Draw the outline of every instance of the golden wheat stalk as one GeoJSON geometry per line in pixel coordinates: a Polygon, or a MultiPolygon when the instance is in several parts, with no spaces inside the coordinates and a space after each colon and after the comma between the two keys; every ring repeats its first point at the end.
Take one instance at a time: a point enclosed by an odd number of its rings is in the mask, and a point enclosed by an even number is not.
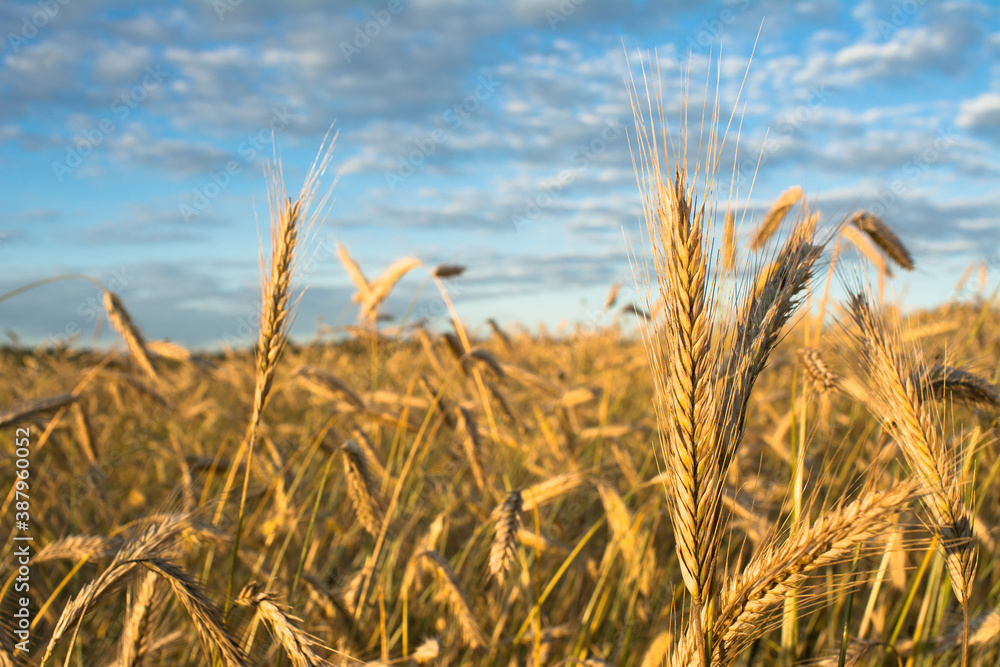
{"type": "Polygon", "coordinates": [[[736,269],[736,243],[735,214],[733,210],[729,208],[725,215],[723,226],[723,242],[720,267],[725,273],[730,274],[736,269]]]}
{"type": "Polygon", "coordinates": [[[560,475],[552,476],[522,490],[523,505],[522,510],[528,512],[578,487],[585,481],[585,477],[579,473],[565,473],[560,475]]]}
{"type": "Polygon", "coordinates": [[[440,553],[434,550],[427,550],[420,554],[421,562],[427,561],[443,589],[442,595],[447,603],[458,626],[463,640],[468,647],[475,649],[486,645],[486,639],[480,626],[472,612],[465,594],[461,587],[457,576],[450,564],[440,553]]]}
{"type": "Polygon", "coordinates": [[[0,428],[30,419],[42,413],[62,408],[78,400],[77,393],[68,393],[45,398],[32,400],[20,403],[11,408],[0,413],[0,428]]]}
{"type": "Polygon", "coordinates": [[[373,474],[373,479],[383,479],[386,475],[386,470],[375,450],[375,447],[369,437],[359,427],[353,427],[352,432],[353,438],[355,442],[361,450],[370,472],[373,474]]]}
{"type": "Polygon", "coordinates": [[[193,357],[190,351],[178,344],[167,340],[146,341],[146,347],[147,351],[158,357],[174,361],[183,362],[190,362],[193,357]]]}
{"type": "Polygon", "coordinates": [[[121,634],[118,663],[119,667],[135,667],[140,664],[141,658],[144,652],[144,647],[150,639],[147,635],[150,611],[153,605],[153,597],[156,591],[157,575],[152,572],[148,572],[140,578],[137,586],[130,591],[125,621],[121,634]]]}
{"type": "Polygon", "coordinates": [[[802,198],[803,192],[801,186],[793,186],[781,194],[775,202],[755,231],[750,244],[753,251],[758,251],[778,230],[792,207],[802,198]]]}
{"type": "Polygon", "coordinates": [[[866,211],[858,211],[852,218],[851,223],[865,234],[890,258],[899,266],[906,270],[913,270],[914,266],[912,257],[909,251],[892,230],[878,217],[866,211]]]}
{"type": "Polygon", "coordinates": [[[109,321],[125,342],[132,357],[141,370],[149,377],[155,380],[157,375],[145,343],[143,336],[132,320],[117,294],[110,291],[104,291],[103,300],[107,316],[109,321]]]}
{"type": "Polygon", "coordinates": [[[850,241],[853,246],[871,262],[875,266],[879,273],[880,277],[892,277],[892,271],[886,260],[886,256],[880,248],[872,241],[871,237],[863,233],[855,226],[844,226],[841,231],[841,234],[850,241]]]}
{"type": "Polygon", "coordinates": [[[374,482],[371,476],[367,460],[364,453],[357,443],[349,439],[341,448],[343,456],[345,474],[348,484],[349,495],[359,521],[364,530],[374,537],[378,535],[382,525],[383,514],[374,482]]]}
{"type": "Polygon", "coordinates": [[[74,420],[74,426],[79,447],[90,466],[97,466],[97,456],[94,448],[93,437],[89,421],[84,411],[78,402],[73,402],[71,409],[74,420]]]}
{"type": "Polygon", "coordinates": [[[521,527],[523,500],[519,490],[512,490],[507,495],[505,499],[494,511],[495,531],[489,557],[489,572],[497,581],[499,585],[503,585],[506,573],[510,570],[511,564],[517,560],[517,537],[521,527]]]}
{"type": "Polygon", "coordinates": [[[922,500],[939,535],[953,590],[963,609],[967,610],[976,568],[976,553],[971,523],[958,473],[963,459],[961,452],[950,453],[935,423],[935,416],[925,403],[932,395],[928,376],[917,356],[899,342],[898,337],[872,308],[864,294],[858,293],[850,296],[850,313],[859,331],[858,337],[867,362],[866,369],[870,378],[871,411],[897,443],[905,458],[923,485],[922,500]]]}
{"type": "MultiPolygon", "coordinates": [[[[900,483],[886,491],[868,491],[859,499],[828,512],[812,523],[794,532],[782,544],[772,544],[756,552],[741,574],[729,579],[721,589],[717,602],[719,611],[714,630],[716,640],[712,648],[713,665],[727,665],[732,663],[743,649],[772,628],[781,619],[775,617],[787,595],[817,569],[850,559],[858,545],[870,545],[893,525],[893,518],[915,496],[917,485],[911,483],[900,483]]],[[[680,640],[669,665],[700,665],[696,639],[690,628],[680,640]]],[[[800,605],[805,602],[799,589],[800,605]]]]}
{"type": "Polygon", "coordinates": [[[318,395],[330,398],[338,398],[341,394],[354,408],[363,408],[366,403],[339,378],[333,374],[322,369],[306,366],[300,366],[294,372],[292,376],[301,378],[310,390],[318,395]]]}
{"type": "Polygon", "coordinates": [[[244,667],[245,658],[236,640],[226,627],[219,611],[189,575],[179,568],[165,561],[156,558],[141,561],[142,565],[156,574],[170,586],[176,598],[187,612],[193,623],[207,656],[218,655],[226,667],[244,667]]]}
{"type": "Polygon", "coordinates": [[[356,303],[360,303],[367,299],[371,291],[371,286],[358,265],[351,257],[346,247],[339,243],[336,243],[336,250],[338,257],[344,266],[357,291],[351,299],[356,303]]]}
{"type": "Polygon", "coordinates": [[[603,309],[608,310],[614,306],[617,301],[622,284],[620,281],[615,281],[612,285],[608,293],[604,302],[603,309]]]}
{"type": "MultiPolygon", "coordinates": [[[[710,324],[707,309],[707,266],[703,250],[702,231],[705,213],[704,204],[694,210],[689,202],[694,197],[679,171],[671,182],[659,183],[645,201],[647,223],[656,258],[656,270],[660,293],[666,308],[666,317],[657,319],[655,336],[650,357],[657,397],[656,411],[666,463],[673,476],[675,487],[668,494],[671,518],[677,538],[677,550],[682,577],[695,606],[699,608],[708,602],[712,594],[717,539],[708,521],[719,480],[715,463],[715,444],[711,436],[714,405],[711,394],[711,371],[710,324]]],[[[652,177],[659,180],[659,169],[656,165],[652,177]]]]}
{"type": "Polygon", "coordinates": [[[365,582],[369,580],[373,572],[373,561],[369,555],[364,566],[348,578],[346,583],[340,588],[339,593],[344,607],[349,611],[351,615],[357,616],[357,609],[362,606],[363,602],[362,598],[365,582]]]}
{"type": "Polygon", "coordinates": [[[386,269],[380,277],[371,282],[369,293],[361,300],[361,317],[362,321],[373,325],[376,320],[379,308],[396,284],[405,274],[421,265],[420,261],[414,258],[403,258],[396,261],[386,269]]]}
{"type": "Polygon", "coordinates": [[[113,557],[122,546],[122,540],[118,538],[90,535],[73,535],[50,541],[32,557],[33,562],[38,563],[57,560],[103,558],[113,557]]]}
{"type": "Polygon", "coordinates": [[[147,521],[145,529],[136,537],[125,542],[117,552],[108,567],[95,578],[83,586],[77,596],[68,602],[57,620],[42,660],[43,665],[59,641],[70,629],[78,624],[86,613],[98,606],[135,577],[142,561],[153,558],[163,553],[179,534],[192,526],[189,515],[162,515],[147,521]]]}
{"type": "Polygon", "coordinates": [[[456,430],[461,430],[465,432],[462,443],[471,470],[478,489],[482,492],[487,487],[481,459],[482,446],[477,423],[473,413],[464,407],[458,406],[456,410],[456,430]]]}
{"type": "Polygon", "coordinates": [[[508,335],[494,318],[488,318],[487,323],[494,335],[495,335],[499,338],[504,349],[509,353],[513,349],[511,341],[508,335]]]}
{"type": "MultiPolygon", "coordinates": [[[[291,294],[299,273],[298,247],[307,237],[330,195],[329,191],[321,198],[313,214],[307,213],[313,204],[319,182],[328,168],[336,138],[336,134],[328,144],[324,141],[296,200],[287,197],[280,163],[271,166],[268,173],[271,222],[271,251],[269,272],[265,268],[263,248],[260,257],[261,285],[261,311],[258,340],[254,353],[256,367],[253,406],[248,428],[235,459],[236,465],[231,465],[221,496],[227,500],[237,467],[245,458],[244,475],[237,517],[237,524],[225,602],[226,614],[233,595],[234,580],[242,536],[250,474],[254,458],[254,449],[263,412],[267,403],[278,361],[286,345],[294,311],[291,294]]],[[[220,520],[224,506],[221,502],[214,523],[220,520]]]]}
{"type": "Polygon", "coordinates": [[[253,608],[259,619],[263,621],[278,640],[295,667],[315,667],[329,664],[314,652],[313,648],[322,646],[318,640],[305,632],[299,626],[301,620],[288,612],[286,608],[274,602],[276,594],[263,590],[258,583],[252,581],[242,589],[236,601],[237,605],[253,608]]]}

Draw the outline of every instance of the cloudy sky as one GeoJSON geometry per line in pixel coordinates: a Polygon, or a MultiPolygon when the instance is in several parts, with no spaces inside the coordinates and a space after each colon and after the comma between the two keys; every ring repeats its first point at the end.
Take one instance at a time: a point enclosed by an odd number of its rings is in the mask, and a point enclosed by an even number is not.
{"type": "MultiPolygon", "coordinates": [[[[635,130],[625,80],[657,56],[665,106],[675,130],[684,94],[681,74],[690,70],[691,123],[700,124],[706,80],[720,72],[719,95],[724,121],[737,108],[739,202],[748,208],[748,227],[787,187],[800,184],[830,225],[857,207],[878,211],[914,252],[917,269],[892,281],[899,298],[919,307],[947,299],[965,266],[988,260],[991,284],[1000,278],[1000,11],[994,2],[868,2],[745,0],[718,3],[525,0],[503,3],[424,0],[260,3],[232,0],[175,3],[40,0],[0,5],[3,39],[0,78],[0,294],[40,279],[67,273],[85,274],[117,291],[146,335],[204,348],[239,339],[257,306],[258,239],[267,235],[266,161],[276,152],[282,157],[288,190],[296,193],[329,127],[339,133],[324,187],[337,183],[322,219],[295,330],[302,336],[358,318],[351,283],[330,250],[336,241],[345,244],[371,279],[402,255],[469,266],[450,287],[457,309],[473,327],[491,316],[508,323],[593,322],[611,283],[631,279],[626,239],[641,239],[641,204],[629,149],[635,130]]],[[[0,302],[0,328],[28,343],[77,336],[88,345],[99,322],[99,288],[81,279],[53,283],[0,302]]],[[[423,271],[403,281],[384,310],[395,315],[439,313],[423,271]]],[[[726,147],[729,166],[737,149],[733,131],[726,147]]]]}

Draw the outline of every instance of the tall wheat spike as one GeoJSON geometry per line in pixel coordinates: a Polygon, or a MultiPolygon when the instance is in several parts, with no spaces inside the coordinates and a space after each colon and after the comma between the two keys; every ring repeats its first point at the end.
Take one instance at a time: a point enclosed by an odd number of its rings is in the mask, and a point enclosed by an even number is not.
{"type": "Polygon", "coordinates": [[[91,612],[104,601],[136,577],[143,561],[155,558],[171,546],[179,534],[192,526],[189,515],[164,515],[153,519],[139,535],[125,542],[117,552],[108,567],[95,578],[83,586],[77,596],[67,603],[59,617],[50,637],[42,662],[45,663],[59,640],[77,624],[86,613],[91,612]]]}
{"type": "MultiPolygon", "coordinates": [[[[242,537],[246,501],[255,445],[263,412],[267,403],[278,361],[285,348],[293,316],[291,293],[298,278],[299,266],[296,252],[301,242],[308,240],[308,235],[330,195],[329,191],[321,198],[312,216],[309,211],[317,192],[317,187],[329,164],[336,139],[335,134],[329,144],[325,140],[306,178],[297,200],[293,201],[287,197],[280,163],[272,166],[268,175],[271,222],[271,252],[269,269],[265,269],[263,249],[260,258],[261,282],[261,313],[258,339],[255,351],[255,385],[251,418],[234,465],[230,469],[223,491],[223,499],[227,498],[237,470],[244,457],[246,462],[237,518],[237,525],[226,596],[226,613],[232,598],[236,565],[242,537]]],[[[215,521],[220,520],[223,507],[221,503],[215,521]]]]}
{"type": "MultiPolygon", "coordinates": [[[[653,250],[659,293],[665,305],[666,317],[658,319],[650,356],[657,396],[656,412],[665,459],[677,485],[668,495],[671,517],[677,537],[677,548],[682,576],[698,613],[711,596],[717,543],[709,520],[713,513],[712,503],[719,481],[711,429],[715,408],[712,393],[712,361],[708,307],[707,264],[703,249],[704,202],[694,205],[695,194],[682,168],[665,181],[661,175],[656,138],[646,137],[644,145],[640,140],[641,179],[647,228],[653,250]]],[[[643,120],[637,111],[637,123],[643,120]]]]}
{"type": "Polygon", "coordinates": [[[336,249],[339,258],[357,290],[352,299],[355,303],[360,303],[364,301],[368,298],[371,291],[371,286],[358,265],[351,257],[346,247],[337,242],[336,249]]]}
{"type": "Polygon", "coordinates": [[[420,261],[414,258],[403,258],[396,261],[385,270],[382,275],[369,283],[366,291],[361,290],[358,280],[359,290],[354,298],[362,303],[360,315],[363,322],[371,325],[375,323],[378,313],[378,309],[396,284],[405,274],[421,265],[420,261]]]}
{"type": "MultiPolygon", "coordinates": [[[[660,138],[655,135],[654,107],[647,94],[651,130],[647,128],[634,85],[630,91],[638,136],[638,157],[632,155],[643,201],[647,233],[664,316],[654,319],[654,334],[643,336],[654,380],[655,410],[668,487],[666,493],[682,579],[691,598],[690,615],[699,658],[707,666],[719,634],[713,630],[717,612],[717,561],[723,533],[722,506],[725,479],[743,435],[751,392],[811,276],[823,244],[813,242],[816,218],[805,209],[774,261],[764,271],[758,269],[743,304],[716,324],[715,284],[708,284],[707,224],[714,216],[714,180],[720,152],[717,105],[711,115],[707,154],[698,165],[689,185],[687,171],[686,125],[681,126],[682,137],[669,181],[661,176],[660,138]],[[695,187],[703,179],[701,203],[695,187]]],[[[802,194],[795,188],[784,194],[768,223],[775,227],[802,194]]],[[[662,102],[656,102],[660,128],[664,128],[662,102]]],[[[663,129],[664,153],[667,140],[663,129]]]]}
{"type": "Polygon", "coordinates": [[[839,378],[826,364],[818,350],[814,348],[799,348],[798,354],[806,373],[812,381],[815,389],[819,393],[838,390],[839,378]]]}

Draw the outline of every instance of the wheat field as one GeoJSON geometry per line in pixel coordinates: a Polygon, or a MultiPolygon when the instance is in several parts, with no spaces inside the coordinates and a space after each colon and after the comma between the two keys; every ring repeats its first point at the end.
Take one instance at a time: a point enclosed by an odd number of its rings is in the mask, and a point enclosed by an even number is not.
{"type": "Polygon", "coordinates": [[[105,290],[104,309],[122,344],[111,350],[6,348],[0,353],[5,520],[15,509],[15,429],[30,429],[33,544],[30,592],[16,593],[15,541],[5,541],[0,582],[0,665],[625,665],[1000,665],[1000,573],[996,570],[1000,499],[997,423],[1000,333],[995,293],[921,312],[899,312],[883,294],[892,269],[913,269],[913,256],[889,225],[865,210],[831,221],[812,208],[800,187],[791,186],[758,223],[716,191],[725,123],[712,118],[706,153],[692,169],[686,151],[668,154],[658,105],[641,105],[633,88],[637,120],[633,149],[647,235],[635,240],[636,300],[622,304],[615,284],[605,305],[607,325],[549,333],[495,323],[470,329],[448,297],[448,284],[470,268],[400,259],[374,278],[340,245],[337,255],[355,288],[359,323],[305,345],[288,339],[301,269],[324,198],[318,184],[332,154],[323,151],[299,195],[288,197],[279,167],[271,174],[271,239],[261,263],[260,327],[254,348],[203,354],[145,336],[118,295],[105,290]],[[387,297],[408,273],[422,274],[446,302],[451,326],[437,329],[406,320],[382,326],[387,297]],[[16,599],[29,595],[31,651],[16,649],[16,599]],[[847,286],[842,303],[829,298],[831,283],[847,286]],[[856,266],[878,275],[877,290],[856,266]],[[862,262],[847,270],[850,247],[862,262]]]}

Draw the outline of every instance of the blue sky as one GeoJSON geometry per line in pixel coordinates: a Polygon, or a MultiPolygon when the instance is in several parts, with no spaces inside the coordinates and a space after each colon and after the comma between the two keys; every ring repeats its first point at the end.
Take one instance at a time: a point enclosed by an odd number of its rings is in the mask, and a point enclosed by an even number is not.
{"type": "MultiPolygon", "coordinates": [[[[909,305],[924,306],[948,299],[962,270],[972,262],[990,261],[990,285],[1000,279],[1000,9],[993,2],[868,2],[741,0],[720,3],[523,0],[507,3],[413,0],[367,3],[210,1],[179,3],[38,0],[2,4],[0,82],[0,293],[60,273],[84,273],[116,289],[146,335],[206,348],[237,337],[257,305],[259,231],[266,236],[267,202],[263,170],[275,137],[290,192],[296,192],[331,123],[339,133],[331,168],[341,173],[317,234],[320,247],[295,328],[305,338],[324,324],[353,323],[358,315],[347,274],[327,250],[336,240],[346,245],[371,279],[402,255],[470,267],[451,287],[458,312],[474,327],[490,316],[507,323],[594,322],[610,284],[631,279],[625,238],[641,238],[641,205],[629,148],[635,132],[624,79],[653,51],[658,55],[668,119],[680,116],[682,72],[690,65],[693,121],[698,123],[710,58],[721,65],[720,103],[727,118],[757,42],[740,102],[739,185],[750,228],[782,190],[799,184],[830,225],[856,207],[876,210],[914,252],[917,269],[892,280],[894,292],[909,305]],[[749,192],[757,157],[762,165],[749,192]]],[[[79,331],[80,344],[91,343],[99,289],[83,281],[66,280],[0,302],[0,327],[33,344],[79,331]]],[[[398,316],[415,300],[419,313],[439,314],[420,271],[404,280],[383,310],[398,316]]]]}

